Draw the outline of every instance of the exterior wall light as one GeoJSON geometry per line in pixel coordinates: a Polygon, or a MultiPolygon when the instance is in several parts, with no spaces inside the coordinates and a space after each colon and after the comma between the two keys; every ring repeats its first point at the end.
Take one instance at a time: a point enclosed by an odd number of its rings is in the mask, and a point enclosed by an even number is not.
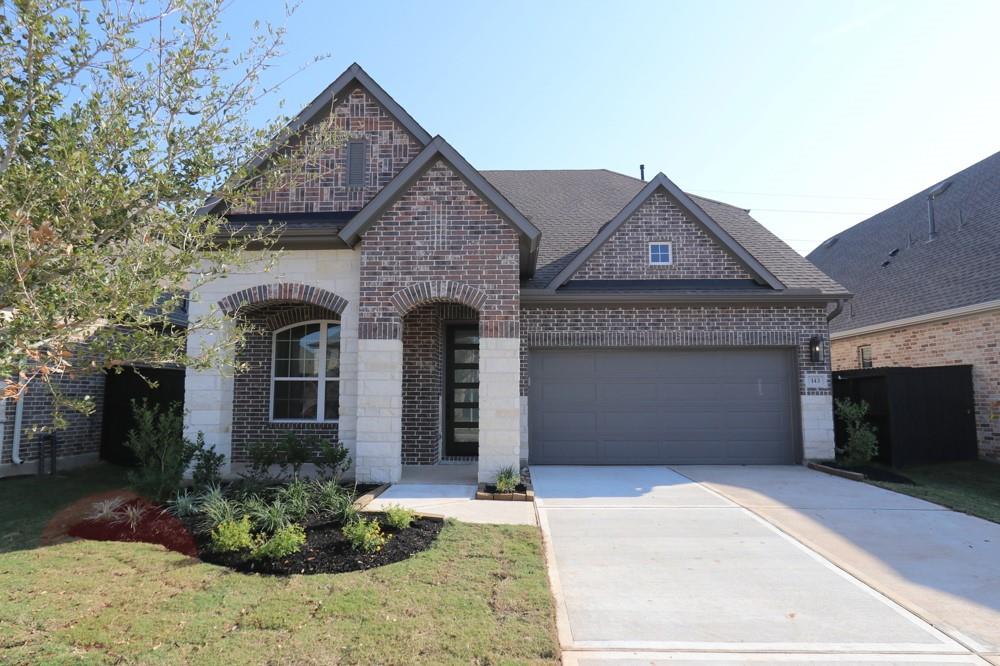
{"type": "Polygon", "coordinates": [[[823,344],[823,340],[821,336],[816,335],[811,337],[809,342],[810,356],[810,360],[815,363],[819,363],[823,361],[824,355],[823,344]]]}

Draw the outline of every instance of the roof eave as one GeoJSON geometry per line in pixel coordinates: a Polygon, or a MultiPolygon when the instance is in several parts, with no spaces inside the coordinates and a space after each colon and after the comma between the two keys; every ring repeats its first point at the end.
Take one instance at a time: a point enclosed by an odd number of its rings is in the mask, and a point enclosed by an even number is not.
{"type": "Polygon", "coordinates": [[[850,298],[850,293],[825,293],[815,289],[788,289],[750,293],[714,292],[689,292],[685,293],[657,291],[612,292],[606,291],[553,292],[547,288],[521,290],[521,303],[525,305],[555,305],[578,306],[588,304],[611,305],[615,304],[642,305],[695,304],[701,303],[720,304],[734,303],[743,304],[786,304],[824,305],[850,298]]]}

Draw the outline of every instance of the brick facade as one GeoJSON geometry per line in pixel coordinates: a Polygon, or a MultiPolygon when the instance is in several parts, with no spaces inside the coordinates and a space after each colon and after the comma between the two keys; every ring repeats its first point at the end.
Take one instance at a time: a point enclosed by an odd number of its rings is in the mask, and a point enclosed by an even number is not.
{"type": "Polygon", "coordinates": [[[828,333],[825,309],[821,307],[791,306],[747,306],[598,307],[523,307],[521,311],[521,396],[527,396],[527,359],[531,348],[588,347],[795,347],[799,372],[800,395],[831,395],[830,389],[806,389],[803,382],[806,372],[830,372],[829,345],[825,345],[826,357],[820,362],[810,361],[809,339],[816,334],[828,341],[828,333]]]}
{"type": "Polygon", "coordinates": [[[972,364],[979,449],[981,457],[1000,462],[1000,310],[987,312],[833,340],[833,370],[859,369],[858,346],[871,345],[874,367],[908,366],[913,367],[965,364],[972,364]]]}
{"type": "Polygon", "coordinates": [[[301,138],[309,146],[307,156],[291,178],[267,182],[270,191],[264,191],[260,182],[252,186],[249,196],[252,203],[233,209],[233,213],[291,213],[359,210],[389,182],[419,153],[422,147],[383,107],[360,86],[354,86],[333,104],[331,123],[329,117],[305,130],[301,138]],[[347,146],[349,141],[364,140],[367,150],[363,187],[347,186],[347,146]]]}
{"type": "Polygon", "coordinates": [[[232,404],[232,426],[231,463],[249,463],[248,448],[258,441],[273,441],[291,430],[306,436],[313,435],[336,442],[339,436],[340,423],[292,423],[272,422],[270,416],[273,342],[273,332],[288,325],[315,320],[339,321],[339,313],[317,306],[294,303],[274,304],[256,308],[244,314],[243,318],[252,328],[236,358],[237,364],[246,364],[246,371],[235,374],[232,404]]]}
{"type": "Polygon", "coordinates": [[[648,198],[581,267],[574,275],[572,279],[587,280],[664,279],[751,279],[751,275],[666,193],[661,189],[648,198]],[[648,244],[652,242],[671,242],[673,265],[649,265],[648,244]]]}
{"type": "Polygon", "coordinates": [[[381,217],[363,236],[360,283],[360,320],[359,337],[363,339],[399,339],[400,317],[408,306],[430,301],[459,301],[471,306],[479,304],[481,333],[485,337],[516,337],[520,288],[519,275],[519,239],[516,231],[455,173],[443,160],[438,160],[381,217]],[[469,298],[460,297],[455,291],[468,286],[469,298]],[[416,303],[410,295],[423,295],[416,303]]]}

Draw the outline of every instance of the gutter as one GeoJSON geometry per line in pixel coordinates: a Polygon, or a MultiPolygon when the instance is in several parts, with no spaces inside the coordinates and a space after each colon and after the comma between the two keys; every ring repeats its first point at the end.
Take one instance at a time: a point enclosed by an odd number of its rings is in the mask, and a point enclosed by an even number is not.
{"type": "Polygon", "coordinates": [[[24,403],[23,395],[16,403],[14,425],[14,429],[12,441],[12,460],[13,464],[19,465],[23,463],[20,453],[20,443],[22,435],[22,422],[24,403]]]}
{"type": "Polygon", "coordinates": [[[888,321],[848,330],[831,333],[831,340],[842,339],[909,326],[973,315],[1000,309],[1000,299],[939,311],[911,317],[888,321]]]}

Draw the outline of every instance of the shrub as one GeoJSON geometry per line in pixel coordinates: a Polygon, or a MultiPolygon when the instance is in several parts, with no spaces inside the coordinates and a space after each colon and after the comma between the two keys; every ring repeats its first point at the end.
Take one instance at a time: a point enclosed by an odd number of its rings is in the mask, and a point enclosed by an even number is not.
{"type": "Polygon", "coordinates": [[[354,550],[358,550],[368,553],[378,552],[388,540],[377,520],[359,518],[347,524],[342,529],[342,533],[348,541],[354,550]]]}
{"type": "Polygon", "coordinates": [[[280,439],[278,444],[280,464],[281,464],[283,473],[286,467],[290,468],[293,480],[297,480],[300,474],[301,468],[304,464],[310,462],[312,456],[308,444],[293,431],[289,431],[280,439]]]}
{"type": "Polygon", "coordinates": [[[124,500],[119,497],[109,499],[96,502],[92,505],[91,511],[87,516],[88,520],[103,522],[110,521],[114,519],[119,508],[124,504],[124,500]]]}
{"type": "Polygon", "coordinates": [[[313,507],[313,499],[308,484],[300,480],[295,480],[287,486],[283,488],[278,492],[277,497],[285,506],[286,511],[290,520],[295,521],[302,521],[308,514],[312,513],[313,507]]]}
{"type": "MultiPolygon", "coordinates": [[[[272,478],[271,468],[280,464],[280,459],[278,445],[272,441],[260,441],[250,445],[247,452],[250,461],[244,477],[255,484],[261,484],[265,481],[272,478]]],[[[279,476],[283,475],[283,469],[279,471],[279,476]]]]}
{"type": "Polygon", "coordinates": [[[306,533],[301,526],[292,524],[278,530],[268,539],[255,548],[252,554],[253,559],[277,559],[297,553],[306,542],[306,533]]]}
{"type": "Polygon", "coordinates": [[[354,520],[357,515],[357,510],[354,506],[354,499],[350,492],[335,482],[327,480],[314,482],[311,486],[313,510],[319,515],[345,524],[354,520]]]}
{"type": "Polygon", "coordinates": [[[511,465],[500,470],[497,475],[495,485],[496,491],[500,493],[513,493],[520,482],[520,475],[511,465]]]}
{"type": "Polygon", "coordinates": [[[127,525],[130,531],[135,532],[145,514],[145,508],[137,504],[126,504],[117,510],[113,521],[114,523],[127,525]]]}
{"type": "Polygon", "coordinates": [[[244,506],[245,512],[257,529],[268,534],[272,534],[291,524],[292,520],[289,514],[287,505],[278,497],[269,503],[257,497],[247,499],[244,506]]]}
{"type": "Polygon", "coordinates": [[[205,444],[203,432],[199,432],[195,443],[194,466],[192,473],[192,480],[195,488],[203,488],[222,483],[221,468],[225,461],[225,455],[214,451],[205,444]]]}
{"type": "Polygon", "coordinates": [[[158,501],[165,500],[178,489],[196,451],[196,446],[183,436],[183,420],[180,406],[175,402],[165,411],[161,412],[158,406],[149,404],[145,399],[141,402],[131,401],[136,426],[129,432],[127,446],[136,454],[141,466],[129,474],[129,481],[138,491],[158,501]]]}
{"type": "Polygon", "coordinates": [[[878,452],[877,431],[875,427],[869,423],[866,418],[869,411],[869,404],[863,400],[859,403],[855,403],[850,398],[836,400],[836,414],[845,426],[847,434],[847,441],[843,447],[836,450],[840,461],[850,465],[858,465],[870,462],[878,452]]]}
{"type": "Polygon", "coordinates": [[[342,442],[332,443],[328,440],[320,440],[316,449],[316,453],[313,461],[319,478],[327,480],[339,481],[341,476],[350,466],[352,461],[348,455],[348,451],[342,442]]]}
{"type": "Polygon", "coordinates": [[[168,512],[177,517],[182,518],[194,516],[199,512],[199,498],[186,489],[177,492],[175,496],[167,504],[167,508],[168,512]]]}
{"type": "Polygon", "coordinates": [[[207,531],[211,531],[224,522],[236,521],[242,512],[238,503],[225,497],[219,487],[215,486],[204,493],[199,500],[198,509],[202,516],[202,526],[207,531]]]}
{"type": "Polygon", "coordinates": [[[213,550],[223,553],[248,549],[254,547],[254,541],[251,531],[251,524],[248,516],[244,516],[238,520],[225,520],[218,524],[211,532],[211,542],[213,550]]]}
{"type": "Polygon", "coordinates": [[[399,505],[391,505],[383,509],[386,524],[398,530],[404,529],[410,526],[414,520],[416,515],[414,511],[399,505]]]}

